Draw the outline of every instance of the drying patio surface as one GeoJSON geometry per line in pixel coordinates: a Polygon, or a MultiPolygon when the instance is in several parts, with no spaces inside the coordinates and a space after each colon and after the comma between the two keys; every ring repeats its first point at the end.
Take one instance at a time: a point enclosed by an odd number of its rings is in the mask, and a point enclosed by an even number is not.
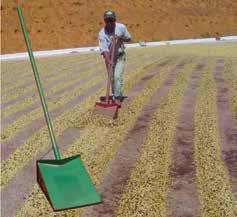
{"type": "Polygon", "coordinates": [[[237,215],[237,50],[237,44],[221,42],[218,44],[146,47],[127,50],[127,61],[124,76],[123,93],[128,97],[123,103],[116,121],[93,113],[94,104],[105,91],[106,78],[105,67],[99,53],[83,54],[72,54],[65,56],[36,59],[56,137],[63,157],[80,155],[98,191],[102,197],[102,204],[54,213],[36,182],[36,173],[35,162],[39,159],[53,158],[50,141],[33,76],[29,60],[2,62],[1,93],[1,175],[2,216],[7,217],[69,216],[82,217],[145,217],[178,217],[182,216],[203,217],[233,217],[237,215]]]}

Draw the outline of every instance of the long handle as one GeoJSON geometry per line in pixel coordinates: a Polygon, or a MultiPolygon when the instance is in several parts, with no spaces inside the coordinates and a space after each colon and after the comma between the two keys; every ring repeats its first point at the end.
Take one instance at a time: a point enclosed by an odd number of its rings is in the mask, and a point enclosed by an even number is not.
{"type": "Polygon", "coordinates": [[[107,83],[106,96],[106,102],[108,105],[109,101],[109,96],[110,88],[112,80],[112,76],[111,69],[113,67],[106,65],[108,77],[107,83]]]}
{"type": "Polygon", "coordinates": [[[111,55],[111,59],[112,65],[109,66],[107,65],[106,64],[108,75],[107,87],[106,94],[106,102],[109,103],[109,96],[110,86],[112,86],[112,78],[114,67],[114,58],[115,52],[116,42],[114,36],[112,40],[111,55]]]}
{"type": "Polygon", "coordinates": [[[41,103],[46,121],[48,128],[51,141],[53,148],[55,158],[58,160],[60,159],[60,155],[56,140],[50,118],[45,100],[44,94],[43,91],[41,84],[39,75],[35,61],[31,47],[29,38],[25,25],[22,13],[22,9],[19,7],[17,7],[18,17],[20,22],[24,37],[28,52],[32,68],[32,69],[34,73],[35,80],[39,94],[41,103]]]}

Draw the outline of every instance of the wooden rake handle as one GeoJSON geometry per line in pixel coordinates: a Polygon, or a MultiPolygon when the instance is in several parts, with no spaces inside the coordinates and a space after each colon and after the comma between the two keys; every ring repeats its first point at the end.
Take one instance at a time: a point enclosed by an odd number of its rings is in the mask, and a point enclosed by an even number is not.
{"type": "Polygon", "coordinates": [[[106,64],[107,71],[108,75],[107,85],[106,96],[106,102],[109,103],[109,94],[110,88],[112,85],[112,77],[114,68],[115,50],[117,41],[115,37],[113,36],[111,49],[110,50],[110,54],[112,65],[110,65],[106,64]]]}

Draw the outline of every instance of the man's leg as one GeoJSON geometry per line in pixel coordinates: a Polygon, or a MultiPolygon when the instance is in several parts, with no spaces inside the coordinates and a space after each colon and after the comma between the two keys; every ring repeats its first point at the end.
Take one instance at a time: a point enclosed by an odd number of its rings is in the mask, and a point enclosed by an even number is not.
{"type": "Polygon", "coordinates": [[[125,65],[125,61],[126,57],[125,54],[120,56],[117,59],[114,70],[113,83],[113,92],[115,99],[121,100],[120,99],[120,98],[122,95],[122,91],[123,73],[125,65]]]}

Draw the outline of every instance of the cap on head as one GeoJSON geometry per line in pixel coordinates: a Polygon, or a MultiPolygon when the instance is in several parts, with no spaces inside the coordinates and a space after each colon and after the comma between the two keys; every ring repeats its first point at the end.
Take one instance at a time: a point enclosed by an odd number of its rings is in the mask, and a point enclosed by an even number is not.
{"type": "Polygon", "coordinates": [[[104,16],[104,20],[108,19],[112,19],[116,20],[116,15],[114,11],[108,10],[106,12],[105,10],[104,16]]]}

